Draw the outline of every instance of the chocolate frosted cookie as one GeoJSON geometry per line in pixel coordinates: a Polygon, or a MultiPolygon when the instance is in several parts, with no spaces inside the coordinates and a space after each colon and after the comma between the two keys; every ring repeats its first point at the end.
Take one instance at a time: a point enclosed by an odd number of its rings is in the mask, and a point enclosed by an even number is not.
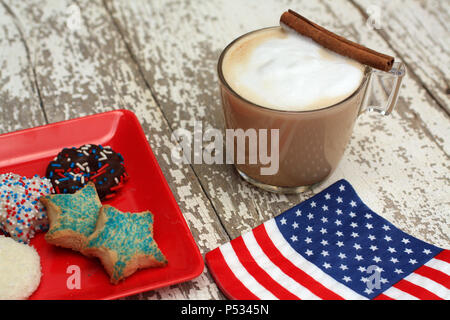
{"type": "Polygon", "coordinates": [[[46,173],[46,177],[50,179],[56,193],[73,193],[82,188],[90,181],[94,183],[97,190],[98,194],[101,199],[108,199],[114,196],[119,189],[121,188],[128,177],[124,167],[124,160],[121,154],[114,151],[108,146],[87,144],[77,148],[65,148],[49,163],[46,173]]]}

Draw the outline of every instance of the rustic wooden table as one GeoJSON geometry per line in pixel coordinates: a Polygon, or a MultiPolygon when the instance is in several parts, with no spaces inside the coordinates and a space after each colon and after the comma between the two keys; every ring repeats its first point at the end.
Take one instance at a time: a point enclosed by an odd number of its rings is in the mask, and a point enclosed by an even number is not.
{"type": "MultiPolygon", "coordinates": [[[[421,239],[446,248],[450,248],[450,104],[449,89],[450,61],[450,2],[435,0],[378,1],[375,7],[370,0],[297,1],[217,0],[192,1],[184,0],[138,0],[134,1],[68,0],[0,0],[0,133],[31,127],[119,108],[126,108],[136,113],[175,197],[203,254],[306,199],[340,178],[349,180],[369,207],[407,232],[421,239]],[[231,165],[184,165],[171,162],[170,153],[176,142],[171,139],[171,133],[178,128],[192,129],[194,121],[202,121],[204,127],[223,129],[224,125],[217,82],[216,63],[221,50],[234,38],[253,29],[278,24],[280,14],[289,7],[342,35],[379,51],[393,55],[406,63],[408,71],[396,111],[389,118],[367,112],[358,119],[350,144],[336,172],[320,186],[301,195],[278,195],[259,190],[240,180],[231,165]]],[[[130,297],[134,299],[224,299],[206,267],[202,275],[192,281],[130,297]]]]}

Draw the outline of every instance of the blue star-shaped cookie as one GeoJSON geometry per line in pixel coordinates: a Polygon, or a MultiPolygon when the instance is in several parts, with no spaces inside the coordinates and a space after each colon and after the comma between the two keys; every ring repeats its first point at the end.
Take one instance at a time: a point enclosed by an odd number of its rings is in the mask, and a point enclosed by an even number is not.
{"type": "Polygon", "coordinates": [[[148,211],[136,213],[122,212],[111,206],[105,205],[100,208],[97,224],[95,230],[92,235],[88,238],[88,242],[82,253],[88,256],[94,256],[100,259],[110,277],[111,283],[116,284],[121,280],[129,276],[139,269],[151,267],[159,267],[167,264],[167,260],[159,248],[153,237],[153,214],[148,211]]]}
{"type": "Polygon", "coordinates": [[[90,181],[87,185],[73,194],[55,194],[42,197],[39,200],[46,206],[50,226],[48,231],[45,236],[46,242],[59,246],[79,251],[86,245],[88,237],[91,235],[95,228],[99,210],[102,205],[96,191],[95,185],[90,181]]]}

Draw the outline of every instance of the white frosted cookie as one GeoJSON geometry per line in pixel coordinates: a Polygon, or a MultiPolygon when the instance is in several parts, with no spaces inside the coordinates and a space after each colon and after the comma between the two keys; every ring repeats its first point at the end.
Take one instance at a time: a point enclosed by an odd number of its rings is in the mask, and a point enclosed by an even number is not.
{"type": "Polygon", "coordinates": [[[48,230],[48,221],[46,212],[44,207],[39,201],[39,197],[53,193],[53,188],[50,180],[36,175],[30,178],[25,177],[12,173],[0,174],[0,231],[20,242],[27,243],[33,238],[36,232],[48,230]]]}
{"type": "Polygon", "coordinates": [[[33,247],[17,242],[11,238],[0,235],[0,300],[19,300],[26,299],[38,288],[41,277],[41,271],[40,258],[37,252],[33,247]]]}

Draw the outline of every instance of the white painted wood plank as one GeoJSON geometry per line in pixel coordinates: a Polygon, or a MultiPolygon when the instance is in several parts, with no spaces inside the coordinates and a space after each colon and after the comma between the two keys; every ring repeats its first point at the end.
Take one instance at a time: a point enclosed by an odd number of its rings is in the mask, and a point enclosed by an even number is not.
{"type": "MultiPolygon", "coordinates": [[[[156,98],[173,129],[183,128],[192,131],[195,120],[203,122],[204,127],[223,129],[223,118],[218,91],[216,72],[216,63],[221,50],[232,38],[241,35],[244,24],[248,31],[258,26],[248,24],[259,22],[243,18],[252,7],[246,4],[256,5],[256,2],[243,3],[238,1],[170,2],[164,1],[156,2],[138,1],[129,3],[117,2],[106,2],[133,53],[142,68],[145,78],[153,89],[156,98]],[[221,13],[233,12],[233,23],[230,19],[223,19],[221,13]],[[240,25],[236,23],[240,19],[246,22],[240,25]]],[[[225,165],[212,166],[199,164],[193,166],[195,170],[225,225],[233,225],[226,230],[233,237],[287,208],[300,198],[304,199],[305,195],[294,196],[276,195],[258,190],[244,183],[235,173],[233,167],[225,165]]],[[[278,17],[271,16],[272,24],[276,24],[278,17]]],[[[262,11],[269,17],[270,7],[262,11]]]]}
{"type": "MultiPolygon", "coordinates": [[[[312,195],[339,178],[345,177],[352,183],[368,205],[406,231],[420,238],[449,248],[449,209],[448,120],[416,79],[406,78],[398,111],[388,119],[364,113],[358,121],[351,143],[337,172],[321,186],[308,193],[296,196],[275,195],[260,191],[241,181],[230,166],[194,166],[195,174],[188,166],[174,165],[170,159],[170,150],[173,146],[168,128],[188,127],[196,120],[202,120],[207,125],[218,128],[224,128],[216,83],[215,64],[221,49],[236,36],[256,28],[277,24],[281,12],[288,8],[295,9],[321,24],[377,50],[389,52],[390,47],[379,34],[364,29],[365,19],[354,6],[344,1],[322,2],[266,1],[222,1],[194,2],[154,1],[150,3],[142,1],[106,3],[142,70],[146,81],[152,87],[156,102],[143,81],[107,15],[103,14],[100,3],[90,6],[84,1],[78,2],[83,11],[81,29],[67,30],[67,20],[70,16],[69,3],[48,0],[42,3],[23,4],[12,1],[8,2],[25,26],[25,33],[31,48],[45,107],[49,109],[49,120],[53,121],[125,106],[137,112],[165,174],[203,252],[226,240],[226,236],[220,233],[219,221],[209,214],[213,210],[200,188],[205,189],[232,238],[312,195]],[[196,174],[200,177],[203,186],[194,183],[196,174]],[[159,112],[156,103],[160,103],[164,116],[159,112]],[[347,17],[339,22],[337,17],[347,17]]],[[[221,297],[206,271],[194,282],[141,295],[140,298],[212,298],[221,297]]]]}
{"type": "MultiPolygon", "coordinates": [[[[53,0],[20,2],[6,1],[23,27],[24,36],[28,41],[43,102],[50,122],[58,121],[119,108],[124,108],[134,111],[138,117],[167,180],[200,248],[201,252],[207,252],[228,239],[209,202],[190,167],[180,166],[170,161],[170,151],[175,145],[170,139],[171,133],[167,123],[140,74],[117,30],[101,1],[60,1],[53,0]]],[[[146,295],[174,299],[189,299],[201,296],[206,299],[222,297],[217,287],[210,276],[205,271],[200,277],[181,285],[177,285],[141,295],[144,299],[146,295]],[[196,288],[201,288],[199,293],[196,288]]]]}
{"type": "Polygon", "coordinates": [[[416,74],[427,89],[440,104],[444,108],[450,113],[450,97],[449,93],[450,85],[449,81],[450,71],[450,1],[428,0],[421,1],[417,0],[383,1],[374,2],[369,0],[354,0],[361,10],[373,18],[379,19],[379,24],[377,30],[396,52],[401,55],[403,59],[408,65],[410,70],[416,74]]]}
{"type": "MultiPolygon", "coordinates": [[[[408,74],[402,85],[401,97],[396,110],[389,118],[382,118],[368,114],[362,115],[355,129],[353,138],[357,137],[357,147],[346,150],[348,155],[341,164],[335,176],[345,176],[358,163],[365,174],[354,174],[350,181],[356,180],[361,184],[366,186],[368,203],[377,212],[382,212],[385,217],[406,231],[422,239],[448,248],[450,243],[450,201],[448,200],[450,192],[449,170],[450,136],[450,120],[446,113],[437,105],[414,75],[408,74]],[[375,193],[371,189],[375,187],[379,191],[375,193]],[[370,184],[375,186],[369,189],[370,184]]],[[[348,1],[338,1],[326,2],[327,10],[337,17],[346,16],[344,24],[339,27],[335,21],[324,20],[324,24],[351,39],[382,52],[386,52],[395,56],[393,48],[374,30],[367,26],[367,20],[348,1]]]]}
{"type": "MultiPolygon", "coordinates": [[[[415,74],[415,68],[408,65],[407,74],[403,82],[399,106],[397,110],[410,124],[411,129],[423,128],[417,133],[429,135],[444,151],[448,156],[450,153],[450,118],[442,108],[434,101],[415,74]]],[[[356,7],[346,0],[336,0],[334,1],[323,1],[326,9],[331,14],[322,17],[322,24],[339,34],[341,34],[350,39],[359,42],[368,47],[391,55],[396,56],[396,47],[391,46],[377,31],[370,26],[366,17],[362,15],[356,7]],[[340,17],[347,17],[341,20],[340,17]]],[[[403,59],[403,54],[401,58],[397,56],[397,60],[403,59]]]]}
{"type": "Polygon", "coordinates": [[[45,118],[40,106],[38,94],[34,84],[34,77],[31,65],[28,56],[25,42],[21,35],[18,22],[8,11],[6,7],[0,1],[0,133],[4,133],[35,126],[45,124],[45,118]]]}
{"type": "MultiPolygon", "coordinates": [[[[274,195],[253,188],[239,179],[231,166],[219,165],[195,165],[194,168],[230,235],[234,237],[310,196],[341,177],[347,178],[371,207],[406,231],[422,239],[447,247],[450,243],[448,226],[450,205],[448,201],[449,187],[448,176],[449,168],[447,155],[449,132],[448,120],[442,111],[427,94],[417,79],[406,78],[398,111],[386,118],[368,114],[362,115],[357,124],[351,143],[337,172],[322,185],[311,192],[296,196],[274,195]]],[[[225,1],[217,0],[208,2],[160,1],[106,2],[127,43],[140,65],[146,80],[154,90],[154,94],[171,126],[175,128],[184,127],[189,129],[195,121],[202,121],[204,126],[223,128],[223,119],[218,92],[216,72],[217,58],[225,45],[241,34],[259,28],[278,24],[281,13],[288,8],[296,10],[313,20],[341,34],[377,50],[392,53],[388,45],[376,32],[361,30],[365,23],[364,17],[353,5],[344,1],[323,2],[299,1],[225,1]]]]}

